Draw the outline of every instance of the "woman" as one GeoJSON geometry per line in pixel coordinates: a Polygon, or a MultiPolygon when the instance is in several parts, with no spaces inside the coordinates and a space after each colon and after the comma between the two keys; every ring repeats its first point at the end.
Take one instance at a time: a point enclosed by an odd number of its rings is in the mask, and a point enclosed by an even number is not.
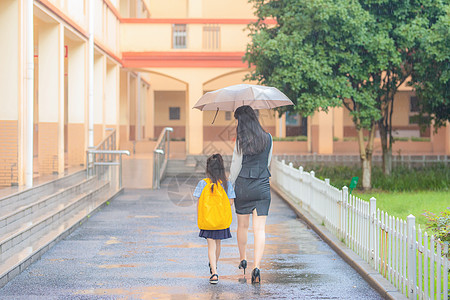
{"type": "Polygon", "coordinates": [[[247,264],[246,248],[250,214],[252,216],[252,221],[254,236],[254,262],[252,274],[252,283],[260,283],[260,265],[265,245],[265,225],[271,200],[269,179],[270,175],[268,167],[270,163],[272,151],[272,140],[271,135],[263,130],[253,109],[249,106],[242,106],[236,109],[234,116],[238,122],[237,127],[237,137],[230,170],[230,182],[235,185],[235,207],[238,221],[237,238],[240,257],[239,269],[244,269],[244,275],[247,264]]]}

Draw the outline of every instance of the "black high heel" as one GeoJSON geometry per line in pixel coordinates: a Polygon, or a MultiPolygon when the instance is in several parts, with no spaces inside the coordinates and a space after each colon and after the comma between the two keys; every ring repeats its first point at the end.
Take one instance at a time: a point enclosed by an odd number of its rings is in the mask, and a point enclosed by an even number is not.
{"type": "Polygon", "coordinates": [[[244,271],[244,276],[245,274],[245,270],[247,267],[247,262],[245,259],[241,261],[238,267],[239,269],[243,269],[244,271]]]}
{"type": "Polygon", "coordinates": [[[254,268],[252,272],[252,276],[251,280],[252,284],[259,283],[260,283],[261,279],[260,278],[260,270],[258,268],[254,268]]]}

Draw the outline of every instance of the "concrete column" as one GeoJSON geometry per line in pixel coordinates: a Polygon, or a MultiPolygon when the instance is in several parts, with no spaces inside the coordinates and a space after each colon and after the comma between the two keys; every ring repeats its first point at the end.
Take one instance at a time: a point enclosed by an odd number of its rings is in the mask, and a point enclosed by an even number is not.
{"type": "Polygon", "coordinates": [[[339,141],[343,141],[344,135],[344,107],[336,107],[332,109],[333,111],[333,137],[335,137],[339,139],[339,141]]]}
{"type": "Polygon", "coordinates": [[[450,122],[448,121],[446,122],[445,133],[445,153],[446,155],[450,155],[450,122]]]}
{"type": "Polygon", "coordinates": [[[129,110],[128,104],[129,98],[128,85],[128,81],[129,73],[126,71],[120,70],[120,84],[119,117],[120,131],[119,129],[120,141],[120,145],[125,145],[129,138],[129,113],[128,108],[129,110]]]}
{"type": "Polygon", "coordinates": [[[68,163],[72,166],[78,166],[85,163],[85,152],[87,145],[86,108],[88,90],[86,78],[87,70],[87,44],[83,42],[76,42],[68,40],[67,44],[68,48],[68,157],[68,163]]]}
{"type": "Polygon", "coordinates": [[[58,26],[58,53],[59,51],[58,60],[58,83],[59,81],[58,90],[58,155],[58,174],[64,173],[65,165],[65,151],[64,147],[65,127],[65,89],[64,80],[65,82],[64,73],[64,56],[65,52],[64,33],[64,27],[61,23],[58,26]]]}
{"type": "Polygon", "coordinates": [[[106,59],[104,55],[96,55],[94,58],[94,146],[97,146],[101,142],[105,135],[104,124],[105,117],[104,113],[105,99],[105,89],[106,59]]]}
{"type": "Polygon", "coordinates": [[[146,121],[146,138],[154,138],[154,123],[155,125],[154,118],[155,108],[154,95],[154,91],[151,85],[148,87],[147,98],[147,105],[146,110],[147,114],[146,121]]]}
{"type": "Polygon", "coordinates": [[[307,119],[307,151],[308,153],[312,153],[313,152],[312,141],[312,119],[314,119],[310,116],[308,116],[307,119]]]}
{"type": "Polygon", "coordinates": [[[448,121],[446,125],[447,126],[436,129],[438,130],[435,133],[435,128],[432,123],[430,127],[430,140],[432,144],[432,150],[433,154],[441,155],[444,154],[449,154],[450,144],[450,125],[448,121]]]}
{"type": "Polygon", "coordinates": [[[332,111],[327,113],[323,111],[319,111],[318,114],[318,154],[333,154],[333,119],[331,116],[332,111]]]}
{"type": "Polygon", "coordinates": [[[286,137],[286,114],[284,114],[280,117],[278,117],[278,113],[276,113],[276,136],[282,138],[282,137],[286,137]]]}
{"type": "Polygon", "coordinates": [[[186,142],[187,150],[187,154],[201,154],[203,151],[203,112],[197,109],[191,109],[203,94],[203,86],[201,81],[194,78],[188,84],[188,90],[186,94],[188,98],[186,102],[187,104],[186,110],[187,110],[186,142]]]}
{"type": "Polygon", "coordinates": [[[0,157],[0,187],[20,184],[24,184],[25,167],[23,163],[25,156],[24,149],[26,149],[25,140],[24,122],[21,122],[26,115],[24,111],[25,91],[24,87],[21,83],[25,83],[24,76],[24,66],[23,64],[25,57],[21,49],[24,48],[24,39],[22,39],[25,25],[23,16],[19,10],[19,1],[13,0],[2,0],[0,3],[0,41],[3,41],[1,48],[0,63],[0,157]]]}
{"type": "Polygon", "coordinates": [[[118,78],[117,73],[118,66],[115,64],[107,64],[106,74],[105,103],[104,112],[105,110],[105,121],[106,127],[111,128],[115,128],[116,124],[118,124],[118,93],[117,86],[119,86],[118,78]]]}
{"type": "Polygon", "coordinates": [[[136,83],[137,79],[135,75],[129,72],[128,77],[128,108],[129,116],[128,114],[129,134],[129,140],[135,141],[137,136],[137,131],[136,127],[137,123],[136,121],[137,117],[136,113],[137,111],[136,106],[137,100],[136,102],[137,94],[136,83]]]}
{"type": "Polygon", "coordinates": [[[141,74],[139,73],[137,74],[136,83],[136,140],[141,140],[142,138],[142,109],[143,105],[142,96],[143,98],[142,89],[142,85],[141,74]]]}
{"type": "Polygon", "coordinates": [[[39,162],[39,171],[40,175],[56,173],[64,168],[64,163],[60,169],[59,165],[64,158],[64,128],[59,128],[63,125],[64,119],[64,115],[60,116],[61,112],[64,112],[64,45],[64,41],[62,25],[46,23],[42,22],[39,27],[39,54],[39,70],[38,74],[39,78],[38,96],[39,102],[39,138],[38,142],[39,162]],[[59,158],[62,154],[62,159],[59,158]]]}

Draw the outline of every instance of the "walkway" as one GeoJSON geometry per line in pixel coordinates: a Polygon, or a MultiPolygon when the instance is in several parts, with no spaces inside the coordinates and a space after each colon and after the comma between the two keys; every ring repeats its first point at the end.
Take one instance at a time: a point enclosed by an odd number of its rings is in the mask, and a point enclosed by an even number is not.
{"type": "MultiPolygon", "coordinates": [[[[209,276],[206,242],[197,236],[195,204],[190,196],[198,178],[167,178],[159,191],[129,189],[96,214],[64,240],[58,243],[40,259],[0,290],[0,299],[147,299],[364,299],[380,299],[379,295],[350,267],[336,254],[312,231],[305,226],[279,197],[274,194],[267,226],[267,242],[262,269],[262,282],[260,286],[252,286],[248,273],[245,278],[237,267],[239,259],[236,243],[236,223],[233,219],[232,230],[233,238],[224,242],[219,267],[220,281],[218,285],[210,285],[207,280],[209,276]]],[[[248,242],[251,249],[253,241],[251,234],[248,242]]]]}

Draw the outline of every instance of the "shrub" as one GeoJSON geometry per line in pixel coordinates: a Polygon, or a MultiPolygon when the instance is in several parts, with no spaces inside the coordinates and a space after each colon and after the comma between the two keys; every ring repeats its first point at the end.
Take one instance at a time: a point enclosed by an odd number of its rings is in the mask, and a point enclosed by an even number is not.
{"type": "Polygon", "coordinates": [[[449,207],[438,215],[428,211],[423,214],[427,219],[427,225],[426,223],[427,229],[431,230],[437,239],[439,239],[443,242],[450,242],[450,207],[449,207]]]}
{"type": "Polygon", "coordinates": [[[411,141],[416,142],[430,142],[430,138],[422,137],[411,137],[411,141]]]}
{"type": "Polygon", "coordinates": [[[289,136],[287,137],[272,137],[273,141],[307,141],[307,136],[289,136]]]}

